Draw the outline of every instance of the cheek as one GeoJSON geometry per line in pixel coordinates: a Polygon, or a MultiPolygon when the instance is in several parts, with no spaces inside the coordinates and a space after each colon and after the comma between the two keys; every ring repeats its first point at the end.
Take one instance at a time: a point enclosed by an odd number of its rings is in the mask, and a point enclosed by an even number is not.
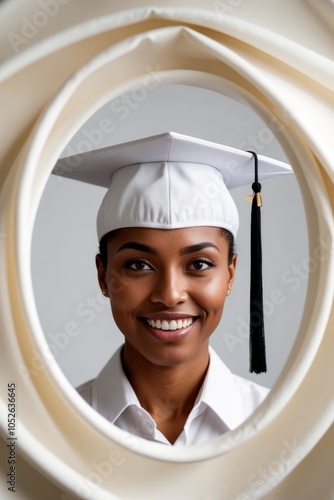
{"type": "Polygon", "coordinates": [[[132,331],[132,327],[133,321],[132,317],[133,309],[131,306],[132,302],[131,297],[124,291],[121,293],[114,293],[111,297],[111,312],[114,320],[119,330],[124,334],[127,332],[132,331]]]}
{"type": "Polygon", "coordinates": [[[119,297],[125,295],[131,291],[131,287],[134,285],[135,281],[125,273],[123,269],[118,267],[108,267],[107,269],[105,281],[108,287],[109,293],[113,300],[115,300],[119,297]]]}
{"type": "Polygon", "coordinates": [[[202,297],[202,301],[204,302],[213,308],[222,308],[226,297],[228,286],[228,278],[226,273],[221,273],[216,276],[212,279],[206,282],[201,284],[199,291],[202,297]]]}
{"type": "Polygon", "coordinates": [[[121,322],[123,316],[126,318],[135,313],[138,308],[143,302],[147,296],[147,287],[142,283],[135,279],[125,278],[120,279],[118,278],[113,280],[107,281],[111,299],[112,311],[115,318],[118,317],[121,322]]]}

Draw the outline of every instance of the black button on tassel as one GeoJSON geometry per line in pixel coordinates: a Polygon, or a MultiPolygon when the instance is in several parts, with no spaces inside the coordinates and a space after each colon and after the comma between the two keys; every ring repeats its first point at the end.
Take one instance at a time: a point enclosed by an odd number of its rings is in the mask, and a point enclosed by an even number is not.
{"type": "Polygon", "coordinates": [[[251,220],[251,260],[250,283],[250,372],[262,373],[267,371],[265,341],[263,306],[262,264],[261,220],[261,208],[262,204],[261,195],[261,185],[258,181],[258,158],[256,152],[248,151],[253,155],[255,163],[255,179],[252,188],[254,193],[252,201],[251,220]]]}

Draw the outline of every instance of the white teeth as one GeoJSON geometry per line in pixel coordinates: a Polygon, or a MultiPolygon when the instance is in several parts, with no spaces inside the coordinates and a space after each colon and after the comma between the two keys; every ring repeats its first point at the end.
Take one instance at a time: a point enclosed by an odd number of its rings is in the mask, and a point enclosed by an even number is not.
{"type": "Polygon", "coordinates": [[[173,320],[169,321],[165,320],[146,320],[150,326],[157,329],[161,329],[165,331],[174,330],[185,328],[189,326],[193,323],[193,318],[186,318],[188,319],[180,320],[173,320]]]}
{"type": "Polygon", "coordinates": [[[169,323],[165,320],[162,321],[161,329],[164,330],[169,330],[169,323]]]}

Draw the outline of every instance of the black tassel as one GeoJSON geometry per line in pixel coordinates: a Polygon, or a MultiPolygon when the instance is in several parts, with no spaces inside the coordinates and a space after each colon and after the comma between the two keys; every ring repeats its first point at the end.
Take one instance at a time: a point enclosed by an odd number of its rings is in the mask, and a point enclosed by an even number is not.
{"type": "Polygon", "coordinates": [[[255,179],[252,188],[254,193],[252,202],[251,219],[251,261],[250,284],[250,372],[262,373],[267,371],[265,341],[263,306],[262,264],[261,220],[261,208],[262,204],[261,195],[261,185],[258,181],[258,161],[257,154],[252,151],[248,151],[254,156],[255,164],[255,179]]]}

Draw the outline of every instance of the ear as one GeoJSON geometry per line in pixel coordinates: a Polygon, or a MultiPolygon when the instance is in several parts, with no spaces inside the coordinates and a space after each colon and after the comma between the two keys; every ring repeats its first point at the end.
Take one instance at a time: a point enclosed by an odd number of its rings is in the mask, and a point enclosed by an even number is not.
{"type": "Polygon", "coordinates": [[[100,254],[97,254],[95,259],[97,271],[97,275],[99,284],[101,291],[104,296],[108,296],[109,295],[107,283],[106,285],[106,270],[100,254]]]}
{"type": "Polygon", "coordinates": [[[230,263],[228,267],[229,271],[229,277],[228,286],[229,290],[231,290],[235,277],[236,270],[237,260],[238,255],[235,252],[233,255],[231,265],[230,263]]]}

